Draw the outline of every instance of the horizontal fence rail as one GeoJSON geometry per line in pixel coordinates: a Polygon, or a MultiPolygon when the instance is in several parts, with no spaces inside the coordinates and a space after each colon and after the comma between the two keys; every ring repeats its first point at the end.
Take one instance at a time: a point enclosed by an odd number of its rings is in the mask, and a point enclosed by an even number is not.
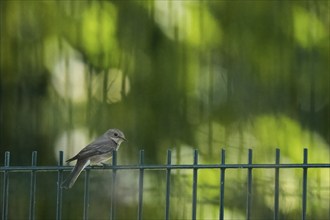
{"type": "MultiPolygon", "coordinates": [[[[298,168],[302,169],[302,191],[301,206],[302,208],[301,219],[306,220],[307,207],[308,169],[319,168],[330,168],[330,163],[308,163],[308,150],[304,149],[302,163],[284,164],[280,164],[280,150],[276,148],[275,160],[275,164],[253,164],[252,159],[253,153],[251,149],[248,150],[248,163],[244,164],[226,164],[226,151],[222,148],[221,155],[219,164],[199,164],[198,159],[198,151],[194,150],[192,164],[172,164],[172,157],[171,150],[167,150],[167,160],[166,164],[155,165],[145,164],[144,159],[144,150],[140,150],[139,163],[135,165],[121,165],[117,164],[117,152],[114,152],[111,165],[93,166],[85,167],[83,213],[83,219],[89,219],[89,187],[90,173],[94,170],[112,170],[111,189],[111,203],[109,216],[112,220],[116,219],[116,175],[119,170],[139,170],[138,185],[138,196],[137,219],[143,220],[143,208],[144,174],[145,170],[166,170],[165,207],[164,219],[170,219],[171,170],[188,169],[193,171],[192,179],[192,199],[191,203],[192,211],[191,215],[193,219],[197,219],[196,213],[197,209],[198,171],[204,169],[217,169],[220,171],[219,200],[219,215],[218,219],[224,219],[225,178],[227,169],[247,169],[246,219],[251,219],[252,192],[253,178],[253,169],[274,169],[274,214],[273,219],[279,220],[279,175],[280,169],[286,168],[287,169],[298,168]]],[[[5,152],[4,163],[0,168],[3,177],[2,190],[2,204],[1,211],[3,220],[14,219],[8,216],[8,206],[10,181],[9,173],[18,172],[30,172],[29,219],[35,219],[36,207],[36,195],[37,172],[57,172],[56,205],[56,213],[53,214],[58,220],[62,219],[62,210],[63,190],[60,185],[63,179],[63,171],[67,171],[72,170],[72,166],[63,166],[64,157],[62,150],[59,153],[59,161],[57,166],[37,166],[37,152],[32,152],[32,157],[31,166],[10,166],[10,152],[5,152]]]]}

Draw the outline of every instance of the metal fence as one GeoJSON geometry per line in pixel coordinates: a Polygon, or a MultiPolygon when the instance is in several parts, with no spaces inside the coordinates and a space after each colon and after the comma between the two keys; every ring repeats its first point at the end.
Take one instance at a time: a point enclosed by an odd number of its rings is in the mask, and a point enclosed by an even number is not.
{"type": "MultiPolygon", "coordinates": [[[[88,220],[89,214],[89,175],[91,171],[98,169],[108,169],[112,170],[112,180],[111,189],[112,195],[111,200],[110,219],[116,219],[116,199],[115,195],[116,185],[116,175],[119,170],[139,170],[138,191],[138,212],[137,220],[143,219],[144,174],[146,170],[166,170],[166,176],[165,207],[164,219],[170,219],[171,203],[170,205],[171,179],[171,171],[178,169],[187,169],[193,171],[192,198],[191,205],[192,209],[192,219],[197,219],[196,212],[197,208],[198,172],[203,169],[217,169],[220,171],[219,198],[219,210],[218,219],[224,219],[225,206],[224,199],[226,195],[225,188],[226,170],[231,169],[243,169],[247,170],[246,216],[248,220],[251,218],[251,213],[253,177],[253,170],[258,169],[270,169],[274,170],[274,214],[273,219],[279,220],[279,188],[280,170],[296,168],[301,169],[302,177],[301,219],[305,220],[308,203],[307,193],[308,185],[308,170],[317,168],[330,169],[330,163],[308,163],[308,150],[304,149],[302,163],[288,164],[280,163],[280,150],[276,149],[275,164],[253,164],[252,159],[253,153],[251,149],[248,150],[248,163],[244,164],[226,164],[226,151],[222,148],[221,155],[221,159],[219,164],[199,164],[198,155],[198,151],[194,150],[193,160],[193,164],[172,164],[171,159],[172,159],[171,150],[167,150],[167,163],[163,165],[150,165],[144,163],[144,151],[140,150],[139,164],[133,165],[121,165],[117,164],[117,154],[115,151],[112,160],[112,165],[106,166],[90,166],[86,168],[84,183],[84,195],[83,218],[88,220]]],[[[36,172],[57,172],[56,207],[56,219],[62,219],[62,198],[63,190],[60,185],[63,178],[63,171],[71,170],[72,166],[63,166],[63,151],[59,152],[59,162],[57,166],[37,166],[37,152],[32,152],[32,161],[31,166],[10,166],[10,152],[5,152],[4,165],[0,167],[0,171],[3,175],[2,194],[2,220],[9,219],[8,212],[8,200],[10,196],[9,190],[10,184],[10,178],[9,174],[13,172],[26,172],[30,173],[29,206],[29,219],[35,219],[36,211],[36,172]]]]}

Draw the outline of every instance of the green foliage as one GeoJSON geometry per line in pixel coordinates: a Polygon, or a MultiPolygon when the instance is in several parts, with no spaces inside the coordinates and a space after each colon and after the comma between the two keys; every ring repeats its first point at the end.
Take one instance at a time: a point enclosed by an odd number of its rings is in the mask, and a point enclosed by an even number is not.
{"type": "MultiPolygon", "coordinates": [[[[199,148],[201,163],[219,163],[221,148],[226,148],[228,163],[246,163],[247,148],[254,148],[254,161],[262,163],[274,162],[275,147],[281,149],[283,162],[302,163],[302,148],[309,147],[309,162],[329,163],[330,72],[329,57],[329,7],[326,1],[98,1],[0,1],[0,44],[1,48],[0,105],[0,156],[8,149],[12,152],[12,165],[30,165],[30,152],[36,149],[39,153],[38,165],[55,165],[59,150],[64,150],[66,158],[74,154],[93,138],[111,127],[117,127],[124,131],[129,141],[119,152],[119,163],[137,163],[138,149],[145,149],[147,163],[165,163],[166,148],[173,148],[173,163],[192,163],[192,149],[199,148]]],[[[198,198],[198,218],[216,218],[218,212],[219,190],[219,171],[203,171],[199,173],[198,198]]],[[[228,218],[245,218],[246,173],[239,171],[227,173],[225,211],[228,218]]],[[[309,173],[310,197],[308,216],[328,219],[329,177],[324,169],[309,173]]],[[[300,210],[301,171],[292,170],[281,173],[281,216],[296,218],[300,210]]],[[[192,173],[173,172],[171,218],[190,218],[192,173]]],[[[272,216],[272,195],[269,186],[273,188],[274,176],[265,171],[255,173],[254,199],[254,218],[264,219],[272,216]]],[[[148,175],[146,182],[147,189],[144,218],[152,216],[162,218],[164,205],[164,175],[157,172],[148,175]]],[[[125,197],[118,204],[118,217],[123,218],[136,216],[136,176],[127,174],[129,180],[121,182],[122,189],[129,189],[133,199],[125,197]]],[[[78,183],[76,190],[64,196],[65,204],[71,204],[64,212],[64,218],[81,218],[81,203],[72,206],[74,200],[83,201],[79,193],[83,187],[78,183]],[[78,211],[69,213],[69,208],[78,211]]],[[[91,214],[108,219],[108,186],[101,195],[96,187],[91,189],[96,201],[104,201],[102,206],[91,206],[91,214]]],[[[49,194],[37,208],[53,209],[54,196],[49,194]]],[[[47,194],[51,180],[45,184],[39,181],[38,190],[42,194],[47,194]]],[[[10,209],[19,209],[28,203],[24,195],[10,209]]],[[[37,218],[46,218],[48,213],[39,212],[37,218]]],[[[104,181],[94,182],[95,186],[108,183],[104,181]]]]}

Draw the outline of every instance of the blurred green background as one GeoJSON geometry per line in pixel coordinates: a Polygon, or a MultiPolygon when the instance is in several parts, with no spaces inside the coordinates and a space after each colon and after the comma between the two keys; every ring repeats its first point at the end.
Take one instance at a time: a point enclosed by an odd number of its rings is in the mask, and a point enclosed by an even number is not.
{"type": "MultiPolygon", "coordinates": [[[[198,148],[201,163],[220,163],[220,148],[226,148],[227,163],[247,163],[247,148],[254,149],[253,161],[257,163],[275,163],[275,147],[281,148],[281,163],[302,163],[303,148],[309,148],[309,163],[330,163],[330,95],[329,40],[330,10],[328,1],[152,1],[1,1],[0,3],[1,24],[0,129],[0,164],[4,164],[4,151],[11,151],[11,165],[31,165],[31,151],[38,151],[38,165],[57,165],[59,151],[63,150],[66,159],[72,156],[93,139],[113,127],[123,130],[129,142],[123,144],[118,154],[118,164],[138,164],[139,149],[145,149],[147,164],[165,164],[167,148],[173,150],[173,164],[192,164],[193,149],[198,148]]],[[[330,177],[329,169],[313,169],[308,172],[308,204],[307,214],[309,219],[329,219],[330,177]]],[[[301,219],[302,170],[291,169],[280,171],[280,219],[301,219]]],[[[199,174],[197,218],[202,219],[216,219],[219,212],[219,171],[201,170],[199,174]]],[[[252,219],[266,219],[273,216],[274,174],[273,170],[254,170],[252,219]]],[[[226,174],[225,215],[226,219],[245,219],[246,183],[246,170],[228,170],[226,174]]],[[[165,171],[146,171],[143,219],[163,219],[165,209],[165,171]]],[[[138,171],[122,171],[118,173],[117,208],[117,219],[136,219],[138,195],[138,171]]],[[[173,171],[170,215],[172,219],[191,219],[191,201],[192,171],[173,171]]],[[[108,219],[110,212],[110,187],[111,171],[96,171],[91,173],[90,219],[108,219]]],[[[36,219],[54,219],[56,210],[56,173],[37,173],[36,219]]],[[[9,213],[10,219],[25,219],[29,210],[29,173],[15,173],[10,175],[9,213]]],[[[83,202],[83,173],[73,189],[63,193],[63,219],[81,219],[83,202]]]]}

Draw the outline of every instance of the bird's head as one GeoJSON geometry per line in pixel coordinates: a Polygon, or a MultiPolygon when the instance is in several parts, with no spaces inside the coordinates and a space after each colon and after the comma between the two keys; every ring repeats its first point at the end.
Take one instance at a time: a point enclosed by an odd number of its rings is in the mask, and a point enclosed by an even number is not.
{"type": "Polygon", "coordinates": [[[109,129],[105,134],[107,137],[115,142],[119,145],[120,144],[124,141],[128,141],[127,140],[125,137],[124,133],[118,129],[109,129]]]}

